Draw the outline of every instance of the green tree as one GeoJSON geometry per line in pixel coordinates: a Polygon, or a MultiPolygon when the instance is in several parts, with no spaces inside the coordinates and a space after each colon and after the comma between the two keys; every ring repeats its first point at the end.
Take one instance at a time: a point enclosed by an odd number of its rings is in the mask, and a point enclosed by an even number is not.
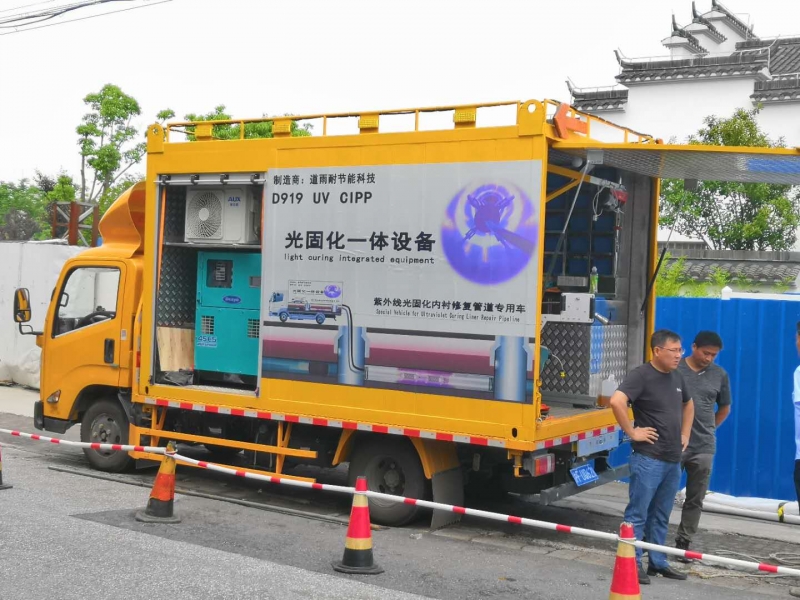
{"type": "MultiPolygon", "coordinates": [[[[110,190],[127,171],[140,162],[146,152],[146,141],[135,141],[142,136],[133,124],[133,120],[141,114],[140,104],[132,97],[124,93],[118,86],[107,84],[99,92],[88,94],[83,100],[91,109],[83,118],[77,129],[81,160],[81,178],[79,198],[83,202],[98,202],[100,198],[106,196],[110,190]]],[[[165,110],[158,113],[157,117],[160,122],[175,115],[171,110],[165,110]]]]}
{"type": "MultiPolygon", "coordinates": [[[[702,239],[715,249],[748,250],[789,250],[796,242],[796,232],[800,222],[800,198],[795,189],[788,185],[705,181],[699,182],[696,192],[686,191],[682,180],[666,179],[662,181],[661,210],[661,222],[667,227],[675,226],[675,230],[682,234],[702,239]]],[[[704,125],[697,134],[689,137],[689,144],[724,146],[783,147],[784,139],[772,140],[761,130],[756,120],[760,107],[751,110],[739,109],[729,118],[710,116],[704,120],[704,125]]]]}
{"type": "Polygon", "coordinates": [[[0,182],[0,240],[9,240],[24,241],[32,239],[46,239],[50,237],[49,211],[48,209],[49,201],[44,193],[37,187],[30,184],[25,178],[18,183],[8,182],[0,182]]]}
{"type": "MultiPolygon", "coordinates": [[[[244,128],[244,139],[273,138],[273,121],[264,121],[256,123],[245,123],[244,128]]],[[[226,111],[225,105],[217,105],[212,112],[204,114],[189,113],[185,116],[185,120],[197,122],[224,120],[229,120],[233,119],[226,111]]],[[[241,128],[240,124],[221,124],[213,126],[212,133],[214,138],[223,140],[240,139],[241,128]]],[[[312,125],[307,123],[302,125],[292,120],[291,127],[291,133],[292,137],[310,136],[312,125]]],[[[194,134],[194,127],[186,127],[186,133],[189,141],[196,141],[194,134]]]]}

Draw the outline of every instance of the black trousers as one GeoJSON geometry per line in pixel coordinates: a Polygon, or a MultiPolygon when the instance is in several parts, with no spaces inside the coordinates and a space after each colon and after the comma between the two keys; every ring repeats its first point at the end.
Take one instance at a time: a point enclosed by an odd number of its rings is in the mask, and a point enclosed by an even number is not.
{"type": "Polygon", "coordinates": [[[800,503],[800,460],[796,460],[795,464],[794,477],[794,481],[796,489],[796,493],[798,498],[798,503],[800,503]]]}

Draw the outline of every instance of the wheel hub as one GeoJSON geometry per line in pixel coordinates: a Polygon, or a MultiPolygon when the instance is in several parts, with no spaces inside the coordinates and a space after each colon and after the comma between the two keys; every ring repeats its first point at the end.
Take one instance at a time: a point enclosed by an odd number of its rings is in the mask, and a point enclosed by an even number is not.
{"type": "MultiPolygon", "coordinates": [[[[91,433],[92,441],[98,443],[120,443],[121,439],[121,431],[114,419],[107,415],[100,415],[92,422],[91,433]]],[[[99,451],[107,455],[111,451],[99,451]]]]}

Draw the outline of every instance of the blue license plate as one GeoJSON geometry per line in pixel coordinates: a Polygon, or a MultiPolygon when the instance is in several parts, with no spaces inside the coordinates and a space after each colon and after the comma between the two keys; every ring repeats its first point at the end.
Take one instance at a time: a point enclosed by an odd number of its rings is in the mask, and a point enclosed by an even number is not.
{"type": "Polygon", "coordinates": [[[599,479],[599,477],[591,464],[588,463],[572,469],[571,468],[570,472],[577,486],[581,487],[582,486],[593,483],[599,479]]]}

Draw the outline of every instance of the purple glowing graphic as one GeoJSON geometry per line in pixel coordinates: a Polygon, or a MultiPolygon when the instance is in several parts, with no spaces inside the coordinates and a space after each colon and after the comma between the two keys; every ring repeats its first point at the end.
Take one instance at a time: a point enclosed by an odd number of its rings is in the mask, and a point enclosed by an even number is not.
{"type": "Polygon", "coordinates": [[[325,287],[324,292],[325,296],[329,298],[336,298],[340,296],[342,291],[340,287],[334,284],[331,284],[325,287]]]}
{"type": "Polygon", "coordinates": [[[529,262],[536,248],[538,225],[534,208],[527,196],[520,189],[510,185],[486,184],[475,188],[472,192],[462,189],[450,202],[446,211],[446,218],[441,230],[443,248],[448,261],[455,271],[467,280],[483,285],[490,285],[507,281],[521,272],[529,262]]]}

